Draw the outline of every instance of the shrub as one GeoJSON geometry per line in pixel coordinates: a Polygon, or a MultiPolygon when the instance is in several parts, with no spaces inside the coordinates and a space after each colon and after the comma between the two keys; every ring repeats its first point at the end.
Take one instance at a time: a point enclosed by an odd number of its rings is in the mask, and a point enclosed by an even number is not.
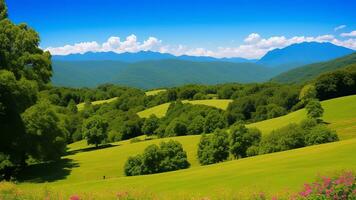
{"type": "Polygon", "coordinates": [[[230,145],[230,151],[232,155],[236,158],[242,157],[246,157],[248,148],[253,145],[258,145],[260,141],[261,137],[261,133],[258,129],[254,128],[252,129],[248,129],[242,124],[237,124],[233,126],[232,126],[230,130],[230,135],[229,139],[230,145]]]}
{"type": "Polygon", "coordinates": [[[227,159],[229,155],[229,144],[228,135],[225,131],[217,129],[213,134],[209,135],[202,135],[200,142],[198,146],[198,153],[197,151],[199,161],[202,165],[206,165],[221,162],[227,159]]]}
{"type": "Polygon", "coordinates": [[[179,136],[186,135],[187,133],[187,124],[181,120],[179,119],[175,119],[170,122],[165,131],[165,136],[169,137],[174,136],[179,136]]]}
{"type": "Polygon", "coordinates": [[[190,165],[187,159],[187,155],[180,143],[176,141],[171,140],[167,142],[162,142],[159,147],[154,144],[147,147],[141,155],[133,156],[129,157],[125,164],[124,171],[127,176],[133,176],[137,175],[150,174],[164,172],[188,168],[190,165]]]}
{"type": "Polygon", "coordinates": [[[205,133],[209,133],[213,132],[217,129],[225,128],[226,125],[225,120],[223,116],[220,112],[216,110],[213,110],[209,112],[205,119],[205,123],[204,128],[205,133]]]}
{"type": "Polygon", "coordinates": [[[305,144],[308,146],[313,145],[326,143],[331,142],[338,141],[338,137],[335,131],[333,131],[328,128],[324,125],[318,125],[309,130],[311,131],[307,133],[305,137],[305,144]]]}
{"type": "Polygon", "coordinates": [[[310,118],[314,119],[318,119],[322,117],[323,115],[324,110],[323,109],[319,101],[315,99],[311,100],[307,103],[307,104],[305,108],[306,108],[307,112],[307,116],[310,118]]]}
{"type": "Polygon", "coordinates": [[[94,116],[84,121],[82,130],[83,132],[84,137],[87,139],[87,143],[90,144],[94,144],[96,147],[100,144],[105,142],[107,138],[108,134],[107,131],[108,127],[108,123],[102,117],[95,115],[94,116]]]}
{"type": "Polygon", "coordinates": [[[314,183],[308,184],[304,184],[304,189],[296,195],[294,199],[305,200],[324,200],[328,199],[345,200],[352,200],[356,199],[356,179],[355,175],[351,172],[345,172],[335,177],[322,177],[314,183]]]}
{"type": "Polygon", "coordinates": [[[204,132],[204,128],[205,120],[202,116],[198,115],[198,116],[194,118],[191,122],[188,127],[188,134],[194,135],[199,134],[205,133],[204,132]]]}
{"type": "Polygon", "coordinates": [[[142,127],[142,133],[147,135],[151,135],[155,133],[154,132],[159,126],[159,120],[155,115],[151,115],[150,117],[146,119],[142,127]]]}
{"type": "Polygon", "coordinates": [[[263,154],[282,151],[298,148],[303,147],[305,146],[304,142],[304,138],[305,132],[301,127],[296,124],[289,124],[289,125],[273,131],[268,135],[262,138],[260,145],[259,152],[259,154],[263,154]]]}

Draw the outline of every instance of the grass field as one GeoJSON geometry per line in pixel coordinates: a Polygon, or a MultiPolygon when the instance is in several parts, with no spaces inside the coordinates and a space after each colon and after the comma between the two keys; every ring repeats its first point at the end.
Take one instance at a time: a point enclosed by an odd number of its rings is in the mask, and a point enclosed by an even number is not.
{"type": "MultiPolygon", "coordinates": [[[[92,105],[98,105],[112,102],[116,100],[117,98],[118,97],[113,97],[115,98],[111,98],[106,100],[100,100],[91,102],[92,105]]],[[[78,111],[80,111],[84,109],[85,102],[84,104],[84,102],[82,103],[77,104],[78,111]]]]}
{"type": "MultiPolygon", "coordinates": [[[[226,110],[229,104],[232,100],[224,99],[210,99],[208,100],[192,100],[190,101],[186,100],[182,102],[184,103],[188,103],[196,105],[198,104],[201,105],[205,105],[215,107],[221,109],[226,110]]],[[[166,103],[150,108],[149,108],[143,111],[137,113],[140,117],[145,118],[146,118],[153,114],[160,118],[165,116],[170,104],[171,103],[166,103]]]]}
{"type": "MultiPolygon", "coordinates": [[[[338,142],[254,157],[226,162],[208,166],[199,166],[196,156],[197,144],[201,136],[189,136],[151,140],[131,144],[129,141],[125,141],[114,143],[109,147],[96,150],[88,146],[82,141],[69,145],[70,155],[63,158],[61,162],[31,166],[21,176],[24,182],[18,185],[21,190],[38,193],[45,187],[67,195],[77,193],[91,193],[98,194],[101,199],[110,199],[118,191],[138,191],[151,192],[174,199],[183,199],[187,196],[195,196],[199,197],[206,196],[213,197],[217,194],[230,196],[241,191],[263,191],[271,193],[293,191],[301,188],[304,182],[313,180],[318,173],[325,173],[345,169],[351,169],[356,170],[356,138],[356,122],[356,95],[321,102],[325,110],[324,120],[332,127],[336,129],[342,139],[349,139],[338,142]],[[188,155],[188,159],[191,164],[189,169],[166,173],[134,177],[123,177],[123,166],[128,156],[141,153],[147,145],[173,139],[181,142],[188,155]],[[102,176],[107,176],[104,181],[102,176]]],[[[297,122],[303,119],[306,111],[301,110],[285,116],[249,125],[253,127],[258,127],[266,134],[275,128],[283,126],[291,122],[297,122]]]]}
{"type": "Polygon", "coordinates": [[[167,90],[165,89],[159,89],[155,90],[152,90],[145,92],[146,96],[158,95],[156,94],[163,92],[164,92],[167,90]]]}

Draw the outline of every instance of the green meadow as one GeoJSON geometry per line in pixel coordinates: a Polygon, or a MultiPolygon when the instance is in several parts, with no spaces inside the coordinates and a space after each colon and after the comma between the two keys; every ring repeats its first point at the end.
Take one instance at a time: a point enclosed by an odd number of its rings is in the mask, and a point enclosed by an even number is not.
{"type": "MultiPolygon", "coordinates": [[[[224,110],[226,110],[230,102],[232,102],[232,100],[226,99],[211,99],[207,100],[185,100],[181,102],[185,103],[189,103],[195,105],[205,105],[215,107],[224,110]]],[[[151,115],[155,115],[160,118],[165,116],[170,104],[171,103],[165,103],[160,105],[152,107],[137,113],[140,117],[145,118],[149,117],[151,115]]]]}
{"type": "MultiPolygon", "coordinates": [[[[91,102],[92,105],[99,105],[107,103],[110,103],[116,100],[117,98],[118,97],[114,97],[109,99],[104,100],[100,100],[91,102]]],[[[85,104],[84,102],[82,103],[77,104],[78,111],[80,111],[84,109],[85,104]]]]}
{"type": "MultiPolygon", "coordinates": [[[[263,191],[269,193],[279,193],[283,194],[300,189],[304,182],[313,180],[317,174],[321,174],[346,169],[356,170],[356,138],[356,107],[356,95],[324,101],[322,105],[325,110],[324,121],[337,131],[342,141],[271,154],[263,155],[206,166],[200,166],[197,160],[196,153],[200,135],[148,140],[135,143],[124,141],[113,143],[105,148],[95,149],[82,141],[69,145],[69,155],[65,156],[60,162],[54,163],[34,165],[23,171],[21,177],[23,182],[17,186],[25,192],[40,193],[44,188],[68,195],[73,194],[86,194],[99,195],[95,198],[112,199],[117,191],[132,191],[155,194],[159,192],[160,197],[171,199],[179,199],[208,196],[213,198],[219,193],[231,197],[245,191],[263,191]],[[179,141],[187,153],[191,165],[189,169],[165,173],[132,177],[124,177],[123,168],[128,157],[142,152],[149,144],[157,144],[171,139],[179,141]]],[[[272,130],[293,122],[298,122],[305,117],[305,110],[300,110],[281,117],[252,124],[248,126],[260,128],[263,134],[269,134],[272,130]]]]}

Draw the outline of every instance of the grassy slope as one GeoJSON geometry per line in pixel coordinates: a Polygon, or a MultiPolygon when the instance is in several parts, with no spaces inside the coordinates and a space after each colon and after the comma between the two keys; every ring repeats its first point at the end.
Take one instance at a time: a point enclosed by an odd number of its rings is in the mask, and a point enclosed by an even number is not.
{"type": "Polygon", "coordinates": [[[157,95],[159,93],[164,92],[167,90],[165,89],[159,89],[155,90],[152,90],[145,92],[146,96],[150,96],[157,95]]]}
{"type": "MultiPolygon", "coordinates": [[[[239,191],[257,188],[266,191],[273,192],[282,190],[286,188],[297,189],[303,182],[313,179],[317,173],[342,169],[356,169],[356,139],[345,140],[340,142],[305,148],[301,149],[244,159],[203,167],[199,166],[196,157],[196,146],[201,136],[187,136],[181,137],[160,139],[130,144],[128,140],[112,144],[116,146],[98,150],[84,149],[80,152],[71,151],[73,154],[65,157],[66,162],[52,165],[45,165],[33,166],[25,172],[24,180],[37,182],[50,181],[46,186],[67,193],[90,192],[94,191],[99,192],[125,190],[136,189],[157,192],[163,195],[174,195],[178,197],[182,193],[189,193],[193,195],[197,192],[208,195],[219,192],[222,188],[239,191]],[[181,142],[187,152],[189,161],[192,165],[190,169],[167,173],[136,177],[123,177],[123,166],[128,156],[141,152],[147,145],[169,139],[173,139],[181,142]],[[59,166],[71,166],[70,172],[59,168],[59,166]],[[103,175],[107,176],[108,180],[102,180],[103,175]],[[43,178],[35,180],[39,176],[43,178]]],[[[356,95],[322,102],[325,112],[325,121],[329,123],[331,127],[336,128],[343,139],[356,137],[356,95]]],[[[303,110],[290,114],[286,116],[249,125],[259,127],[265,134],[273,128],[277,128],[291,122],[296,122],[302,119],[305,114],[303,110]]],[[[40,188],[38,184],[28,183],[21,183],[20,188],[30,191],[35,191],[40,188]]],[[[86,145],[82,141],[69,146],[72,150],[79,149],[86,145]]]]}
{"type": "MultiPolygon", "coordinates": [[[[114,101],[118,98],[116,97],[111,98],[106,100],[100,100],[91,102],[92,105],[98,105],[106,103],[109,103],[114,101]]],[[[78,106],[77,107],[79,111],[84,109],[84,107],[85,103],[80,103],[76,105],[78,106]]]]}
{"type": "MultiPolygon", "coordinates": [[[[187,103],[205,105],[210,106],[226,110],[228,105],[232,100],[218,99],[211,99],[209,100],[201,100],[183,101],[183,103],[187,103]]],[[[157,116],[158,117],[164,117],[169,107],[170,103],[165,103],[145,110],[138,113],[139,116],[143,118],[146,118],[153,114],[157,116]]]]}

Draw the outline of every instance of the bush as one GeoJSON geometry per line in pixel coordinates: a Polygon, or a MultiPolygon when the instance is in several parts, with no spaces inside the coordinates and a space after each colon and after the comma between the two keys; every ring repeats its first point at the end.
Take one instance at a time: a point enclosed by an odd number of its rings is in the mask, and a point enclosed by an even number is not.
{"type": "Polygon", "coordinates": [[[146,119],[142,127],[142,133],[147,135],[151,135],[154,134],[155,130],[159,127],[159,120],[155,115],[151,115],[150,117],[146,119]]]}
{"type": "Polygon", "coordinates": [[[125,164],[124,171],[127,176],[131,176],[157,173],[171,171],[188,168],[190,165],[187,159],[186,153],[183,149],[182,145],[176,141],[171,140],[167,142],[162,142],[159,147],[154,144],[149,146],[145,149],[143,154],[135,156],[129,157],[125,164]]]}
{"type": "Polygon", "coordinates": [[[175,136],[179,136],[186,135],[187,133],[187,124],[181,120],[179,119],[175,119],[170,122],[165,131],[165,136],[170,137],[175,136]]]}
{"type": "Polygon", "coordinates": [[[248,129],[242,124],[237,124],[233,126],[232,126],[230,130],[230,135],[229,139],[230,145],[230,151],[232,155],[236,158],[246,157],[247,155],[247,149],[252,146],[254,145],[258,145],[261,139],[261,132],[257,129],[256,128],[248,129]]]}
{"type": "Polygon", "coordinates": [[[304,188],[303,191],[299,192],[294,199],[305,200],[325,200],[329,199],[346,200],[352,200],[356,199],[356,179],[355,175],[351,172],[345,172],[335,177],[323,177],[319,178],[316,182],[309,184],[304,184],[304,188]]]}
{"type": "Polygon", "coordinates": [[[229,155],[229,146],[228,135],[225,131],[217,129],[213,134],[209,135],[202,135],[200,142],[198,146],[198,153],[197,151],[199,161],[202,165],[206,165],[221,162],[227,159],[229,155]]]}
{"type": "Polygon", "coordinates": [[[226,125],[225,120],[223,116],[220,112],[216,110],[213,110],[209,112],[205,119],[205,123],[204,128],[205,133],[211,133],[215,131],[216,129],[220,129],[225,128],[226,125]]]}
{"type": "Polygon", "coordinates": [[[338,137],[335,131],[333,131],[328,128],[324,125],[317,125],[311,129],[309,133],[306,134],[305,139],[305,144],[308,146],[313,145],[326,143],[331,142],[338,141],[338,137]]]}
{"type": "Polygon", "coordinates": [[[83,132],[83,134],[86,139],[88,144],[93,144],[97,147],[100,144],[105,143],[108,136],[108,132],[107,131],[108,127],[108,123],[106,122],[104,118],[100,117],[101,116],[93,115],[95,116],[91,117],[84,121],[82,130],[83,132]]]}
{"type": "Polygon", "coordinates": [[[306,108],[307,112],[307,116],[310,118],[314,119],[318,119],[322,117],[323,115],[324,110],[323,109],[319,101],[315,99],[311,100],[307,103],[307,104],[305,108],[306,108]]]}
{"type": "Polygon", "coordinates": [[[303,147],[305,146],[304,139],[305,132],[301,127],[296,124],[289,124],[289,125],[273,131],[268,135],[262,138],[260,145],[259,152],[259,154],[263,154],[276,152],[288,150],[303,147]]]}
{"type": "Polygon", "coordinates": [[[199,115],[198,116],[194,118],[191,122],[188,127],[188,134],[193,135],[195,135],[204,133],[204,127],[205,121],[204,117],[203,117],[199,115]]]}

